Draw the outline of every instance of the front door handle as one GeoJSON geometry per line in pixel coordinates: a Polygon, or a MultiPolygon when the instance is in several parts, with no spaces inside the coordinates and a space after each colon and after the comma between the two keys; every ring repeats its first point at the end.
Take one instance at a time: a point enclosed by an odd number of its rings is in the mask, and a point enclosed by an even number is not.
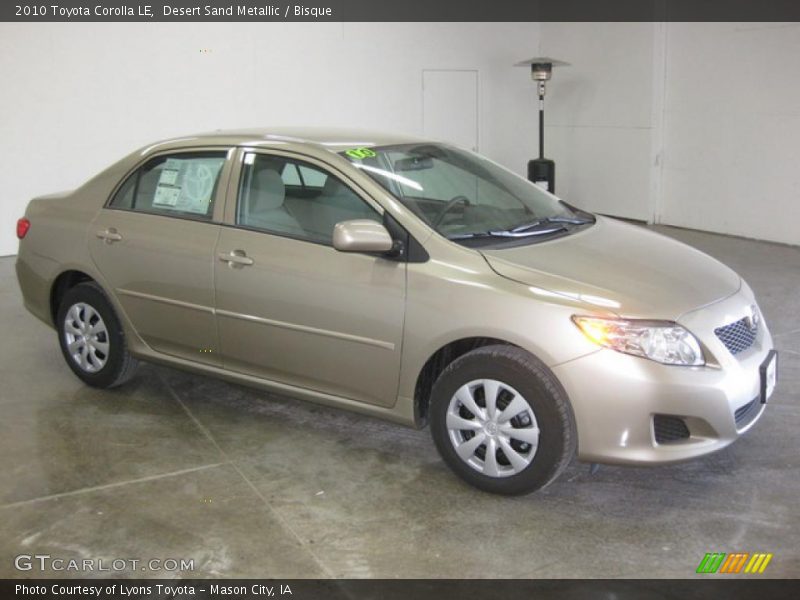
{"type": "Polygon", "coordinates": [[[254,264],[254,260],[251,258],[246,256],[245,252],[241,250],[235,250],[228,253],[219,253],[218,257],[221,261],[226,262],[232,267],[236,268],[240,268],[244,266],[249,266],[254,264]]]}
{"type": "Polygon", "coordinates": [[[121,241],[123,238],[121,234],[119,234],[115,228],[108,228],[102,231],[98,231],[96,235],[100,239],[104,240],[106,244],[111,244],[118,241],[121,241]]]}

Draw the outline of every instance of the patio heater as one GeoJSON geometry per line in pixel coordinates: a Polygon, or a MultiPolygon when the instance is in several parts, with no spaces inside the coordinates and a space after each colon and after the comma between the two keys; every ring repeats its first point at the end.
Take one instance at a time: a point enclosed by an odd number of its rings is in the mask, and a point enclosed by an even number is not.
{"type": "Polygon", "coordinates": [[[551,79],[553,67],[560,66],[569,66],[569,63],[547,57],[535,57],[515,64],[514,66],[529,67],[531,72],[531,77],[538,85],[539,111],[539,158],[528,161],[527,173],[528,179],[535,184],[550,192],[555,194],[555,162],[544,157],[544,100],[546,89],[546,82],[551,79]]]}

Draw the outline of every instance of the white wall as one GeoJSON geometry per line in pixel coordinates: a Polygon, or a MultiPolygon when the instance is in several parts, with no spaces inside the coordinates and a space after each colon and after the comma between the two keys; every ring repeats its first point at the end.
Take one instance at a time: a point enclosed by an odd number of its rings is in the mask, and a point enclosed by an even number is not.
{"type": "Polygon", "coordinates": [[[279,125],[334,125],[422,133],[422,69],[478,69],[479,77],[480,151],[522,173],[536,146],[536,124],[526,93],[528,79],[511,64],[535,53],[539,45],[537,24],[424,24],[329,23],[199,24],[85,24],[1,24],[0,29],[0,181],[4,187],[0,207],[0,255],[16,254],[15,222],[32,196],[75,187],[100,170],[137,147],[166,137],[220,128],[279,125]]]}
{"type": "Polygon", "coordinates": [[[664,114],[664,158],[658,219],[664,223],[800,245],[800,24],[728,23],[711,24],[675,23],[667,27],[667,59],[664,114]]]}
{"type": "Polygon", "coordinates": [[[568,200],[597,212],[796,244],[800,243],[800,76],[800,24],[623,23],[411,24],[340,23],[188,24],[0,24],[0,30],[0,183],[0,256],[16,253],[14,225],[31,196],[74,187],[133,148],[164,137],[219,128],[294,124],[350,126],[422,133],[422,69],[478,69],[479,77],[480,151],[521,173],[536,154],[535,87],[524,70],[509,65],[539,53],[571,61],[573,66],[556,70],[547,95],[546,154],[557,162],[557,192],[568,200]]]}
{"type": "Polygon", "coordinates": [[[557,163],[557,192],[568,200],[598,212],[668,224],[800,245],[800,60],[800,24],[728,23],[545,23],[541,25],[541,53],[572,62],[574,66],[556,70],[548,92],[548,153],[557,163]]]}
{"type": "MultiPolygon", "coordinates": [[[[649,218],[648,201],[650,190],[653,29],[653,23],[542,23],[541,28],[541,54],[569,62],[571,66],[555,68],[552,80],[548,83],[545,101],[545,155],[556,161],[556,193],[568,201],[592,211],[645,220],[649,218]]],[[[535,91],[531,86],[532,104],[535,91]]]]}

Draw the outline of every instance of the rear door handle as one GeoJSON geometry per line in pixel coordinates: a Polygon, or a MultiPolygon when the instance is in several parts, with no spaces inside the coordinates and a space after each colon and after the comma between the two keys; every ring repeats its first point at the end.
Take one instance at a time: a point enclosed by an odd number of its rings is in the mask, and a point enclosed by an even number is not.
{"type": "Polygon", "coordinates": [[[115,228],[108,228],[105,230],[96,232],[97,237],[103,240],[108,244],[114,243],[123,239],[122,235],[118,233],[115,228]]]}
{"type": "Polygon", "coordinates": [[[249,266],[254,264],[254,260],[251,258],[246,256],[245,252],[241,250],[235,250],[228,253],[219,253],[218,257],[221,261],[226,262],[232,267],[239,268],[245,266],[249,266]]]}

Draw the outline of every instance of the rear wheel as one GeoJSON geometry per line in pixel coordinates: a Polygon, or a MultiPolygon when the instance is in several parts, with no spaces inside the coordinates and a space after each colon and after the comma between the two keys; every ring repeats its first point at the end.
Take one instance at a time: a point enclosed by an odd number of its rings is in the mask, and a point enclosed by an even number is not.
{"type": "Polygon", "coordinates": [[[457,359],[446,368],[434,386],[431,401],[431,431],[438,450],[445,461],[460,477],[472,485],[489,492],[511,495],[526,494],[545,487],[559,475],[574,455],[576,443],[574,419],[565,393],[557,380],[543,364],[522,349],[510,346],[487,346],[475,350],[457,359]]]}
{"type": "Polygon", "coordinates": [[[123,384],[132,377],[139,362],[129,354],[125,341],[124,332],[111,304],[97,284],[89,282],[79,284],[66,292],[60,304],[57,316],[57,325],[61,350],[68,365],[76,375],[88,385],[100,388],[108,388],[123,384]]]}

